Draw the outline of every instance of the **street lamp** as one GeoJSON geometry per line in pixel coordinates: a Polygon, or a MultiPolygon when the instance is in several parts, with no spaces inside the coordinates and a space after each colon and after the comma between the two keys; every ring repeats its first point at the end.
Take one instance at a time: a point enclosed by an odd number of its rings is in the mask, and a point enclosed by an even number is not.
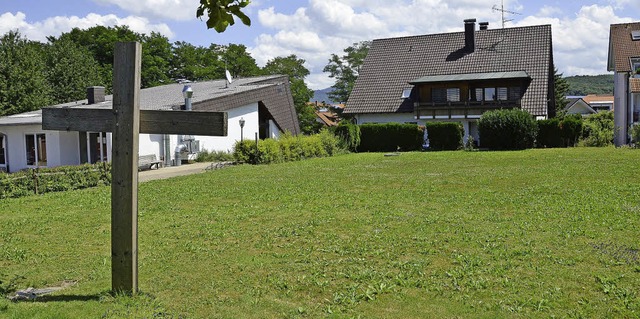
{"type": "Polygon", "coordinates": [[[241,130],[241,143],[243,140],[243,129],[245,124],[245,120],[241,117],[240,121],[239,119],[239,123],[241,130]]]}

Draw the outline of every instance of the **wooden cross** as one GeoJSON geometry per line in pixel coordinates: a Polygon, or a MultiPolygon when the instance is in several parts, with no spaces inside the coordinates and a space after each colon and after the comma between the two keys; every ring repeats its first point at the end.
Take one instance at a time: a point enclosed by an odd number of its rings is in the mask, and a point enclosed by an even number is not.
{"type": "Polygon", "coordinates": [[[112,270],[112,291],[136,293],[138,289],[138,236],[137,232],[138,200],[138,161],[139,133],[158,134],[181,134],[219,136],[227,136],[227,112],[165,111],[140,110],[141,46],[138,42],[116,43],[114,54],[113,95],[113,109],[87,108],[43,108],[42,130],[112,132],[111,230],[112,270]]]}

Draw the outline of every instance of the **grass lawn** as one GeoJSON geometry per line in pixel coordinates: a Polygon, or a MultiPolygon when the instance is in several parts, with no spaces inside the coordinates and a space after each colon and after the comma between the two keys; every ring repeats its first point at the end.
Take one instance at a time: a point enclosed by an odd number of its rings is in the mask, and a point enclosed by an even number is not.
{"type": "Polygon", "coordinates": [[[108,187],[0,201],[0,292],[55,285],[65,280],[77,280],[77,285],[34,302],[12,302],[0,298],[0,318],[349,318],[640,318],[640,164],[640,150],[607,148],[576,148],[503,152],[455,152],[409,153],[387,158],[380,154],[355,154],[274,165],[234,167],[202,174],[140,184],[139,202],[139,253],[141,294],[133,297],[110,295],[110,215],[108,187]]]}

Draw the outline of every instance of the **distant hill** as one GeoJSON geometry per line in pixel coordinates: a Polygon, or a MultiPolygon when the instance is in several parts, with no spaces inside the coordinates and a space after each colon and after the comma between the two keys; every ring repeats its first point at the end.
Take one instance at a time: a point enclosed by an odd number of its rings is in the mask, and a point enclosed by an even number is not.
{"type": "Polygon", "coordinates": [[[609,74],[604,75],[588,76],[572,76],[563,78],[569,83],[569,90],[567,93],[568,96],[584,96],[590,94],[609,95],[613,95],[614,80],[613,75],[609,74]]]}
{"type": "Polygon", "coordinates": [[[335,104],[335,102],[330,99],[327,94],[332,91],[332,88],[325,88],[327,89],[318,90],[314,91],[314,95],[310,101],[308,102],[323,102],[323,101],[328,104],[335,104]]]}

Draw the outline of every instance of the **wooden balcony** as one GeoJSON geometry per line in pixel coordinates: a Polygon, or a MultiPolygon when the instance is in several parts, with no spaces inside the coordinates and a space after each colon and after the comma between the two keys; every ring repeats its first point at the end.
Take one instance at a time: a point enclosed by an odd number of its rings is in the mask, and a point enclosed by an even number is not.
{"type": "Polygon", "coordinates": [[[516,100],[479,101],[442,102],[418,102],[414,103],[414,108],[416,119],[477,119],[485,112],[490,110],[520,108],[521,106],[521,99],[516,100]]]}

